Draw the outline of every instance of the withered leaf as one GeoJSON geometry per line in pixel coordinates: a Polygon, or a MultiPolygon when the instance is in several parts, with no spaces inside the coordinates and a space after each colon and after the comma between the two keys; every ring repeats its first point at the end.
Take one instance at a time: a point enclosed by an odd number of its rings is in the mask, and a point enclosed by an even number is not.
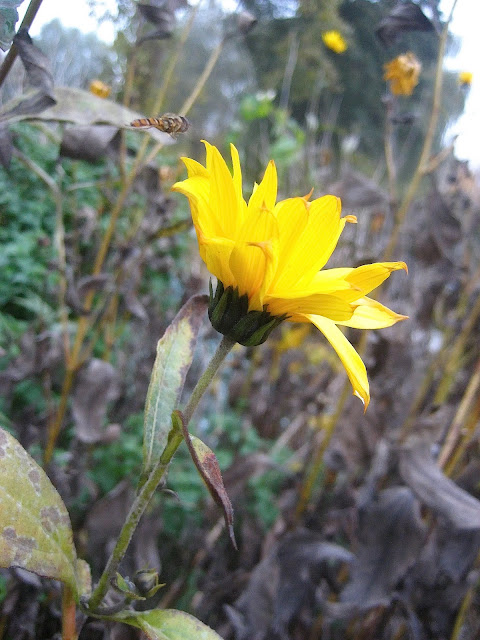
{"type": "Polygon", "coordinates": [[[412,492],[407,487],[393,487],[380,492],[376,499],[371,500],[361,511],[358,536],[360,543],[356,559],[352,566],[351,579],[341,594],[341,604],[361,609],[389,603],[393,589],[416,559],[424,538],[424,526],[420,518],[419,505],[412,492]]]}
{"type": "Polygon", "coordinates": [[[238,549],[233,528],[233,508],[226,491],[217,458],[212,450],[198,438],[190,434],[180,411],[177,410],[172,413],[172,422],[182,428],[185,440],[193,461],[206,485],[213,499],[222,510],[224,515],[226,525],[231,542],[235,549],[238,549]]]}
{"type": "Polygon", "coordinates": [[[118,398],[119,392],[116,370],[110,363],[99,359],[92,359],[78,373],[72,400],[72,412],[75,423],[76,435],[79,440],[86,443],[93,443],[103,440],[103,429],[108,403],[118,398]]]}
{"type": "Polygon", "coordinates": [[[53,78],[51,73],[49,60],[41,50],[33,44],[33,42],[26,29],[20,29],[15,36],[13,41],[18,51],[21,60],[26,70],[28,80],[30,85],[47,95],[52,95],[54,85],[53,78]]]}
{"type": "Polygon", "coordinates": [[[401,33],[411,31],[432,31],[434,28],[432,23],[424,14],[419,6],[413,2],[406,1],[402,1],[397,3],[390,13],[380,22],[376,30],[376,34],[385,46],[389,46],[393,44],[401,33]]]}
{"type": "Polygon", "coordinates": [[[60,156],[90,162],[96,162],[103,158],[110,151],[114,151],[118,150],[120,143],[120,136],[118,127],[111,125],[93,125],[91,126],[73,126],[65,128],[60,148],[60,156]]]}
{"type": "Polygon", "coordinates": [[[406,445],[400,450],[399,466],[401,475],[406,484],[410,486],[419,499],[437,514],[447,518],[456,529],[480,529],[480,502],[453,482],[450,478],[444,475],[433,459],[427,444],[422,442],[413,442],[406,445]]]}
{"type": "MultiPolygon", "coordinates": [[[[0,107],[0,121],[7,121],[12,122],[32,119],[37,120],[63,122],[69,122],[79,125],[108,124],[121,128],[129,128],[129,123],[145,115],[131,110],[111,100],[100,98],[85,90],[69,87],[55,87],[52,96],[45,96],[42,92],[36,91],[25,94],[8,102],[0,107]]],[[[157,141],[165,145],[171,145],[175,143],[174,139],[169,135],[154,128],[147,128],[144,132],[157,141]]]]}

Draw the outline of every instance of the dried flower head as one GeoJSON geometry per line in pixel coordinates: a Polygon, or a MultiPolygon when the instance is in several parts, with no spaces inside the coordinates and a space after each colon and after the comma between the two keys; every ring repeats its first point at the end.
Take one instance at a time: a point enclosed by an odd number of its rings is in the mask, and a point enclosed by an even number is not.
{"type": "Polygon", "coordinates": [[[384,65],[385,72],[383,79],[390,82],[390,90],[395,95],[401,95],[410,96],[418,83],[421,70],[421,63],[411,51],[401,55],[384,65]]]}
{"type": "Polygon", "coordinates": [[[91,93],[101,98],[106,98],[110,95],[111,91],[111,87],[110,87],[101,81],[95,78],[90,84],[89,89],[91,93]]]}

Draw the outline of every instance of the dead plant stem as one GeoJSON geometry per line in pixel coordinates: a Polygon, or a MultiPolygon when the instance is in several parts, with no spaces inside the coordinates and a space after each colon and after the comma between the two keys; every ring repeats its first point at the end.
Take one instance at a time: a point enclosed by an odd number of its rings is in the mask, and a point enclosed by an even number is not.
{"type": "Polygon", "coordinates": [[[480,390],[480,358],[477,362],[473,376],[471,378],[457,410],[438,460],[438,465],[443,468],[446,464],[453,452],[460,437],[462,429],[467,418],[471,412],[475,402],[479,396],[480,390]]]}
{"type": "Polygon", "coordinates": [[[400,205],[395,214],[393,230],[384,253],[384,261],[390,259],[396,246],[400,230],[402,226],[411,204],[417,192],[420,182],[428,167],[430,161],[431,151],[440,111],[443,71],[443,63],[450,22],[452,18],[457,0],[454,1],[449,18],[445,25],[440,38],[435,77],[434,92],[431,112],[427,130],[419,160],[413,176],[400,205]]]}

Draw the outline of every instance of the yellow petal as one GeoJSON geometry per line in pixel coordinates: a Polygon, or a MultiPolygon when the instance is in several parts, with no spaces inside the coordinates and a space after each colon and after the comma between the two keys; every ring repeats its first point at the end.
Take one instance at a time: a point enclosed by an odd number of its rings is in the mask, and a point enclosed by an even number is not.
{"type": "Polygon", "coordinates": [[[199,227],[204,235],[209,236],[219,236],[223,235],[223,226],[217,216],[212,209],[210,205],[210,181],[200,175],[196,175],[183,181],[173,184],[172,191],[184,194],[188,198],[191,210],[193,222],[196,228],[199,227]]]}
{"type": "Polygon", "coordinates": [[[354,395],[360,398],[364,404],[364,409],[366,410],[370,400],[369,385],[365,366],[361,358],[354,348],[341,331],[332,321],[317,315],[308,315],[307,317],[324,335],[337,353],[345,368],[354,391],[354,395]]]}
{"type": "Polygon", "coordinates": [[[275,249],[278,245],[278,225],[275,217],[271,211],[263,207],[253,210],[249,207],[244,225],[238,234],[238,238],[230,258],[230,268],[236,280],[240,294],[248,293],[250,301],[255,297],[255,309],[261,309],[263,305],[261,298],[262,293],[268,285],[267,276],[272,277],[272,269],[268,269],[269,258],[276,260],[275,249]]]}
{"type": "Polygon", "coordinates": [[[230,146],[233,169],[233,180],[237,201],[237,211],[239,216],[238,223],[238,227],[241,228],[245,219],[247,206],[243,197],[242,176],[241,168],[238,151],[232,143],[230,146]]]}
{"type": "Polygon", "coordinates": [[[254,190],[250,198],[248,205],[248,210],[255,210],[264,205],[268,210],[273,210],[275,205],[277,194],[277,174],[275,164],[272,159],[267,166],[264,176],[261,182],[254,190]]]}
{"type": "Polygon", "coordinates": [[[207,168],[210,174],[210,206],[217,220],[222,225],[223,233],[224,237],[235,240],[238,231],[241,227],[241,217],[237,209],[237,196],[235,190],[232,176],[223,158],[217,148],[204,141],[207,151],[207,168]]]}
{"type": "Polygon", "coordinates": [[[352,317],[346,321],[339,321],[338,324],[359,329],[377,329],[389,327],[397,322],[408,318],[408,316],[398,314],[376,301],[368,297],[364,297],[352,304],[354,308],[352,317]]]}
{"type": "Polygon", "coordinates": [[[330,319],[336,322],[341,321],[347,321],[351,318],[353,311],[352,306],[339,298],[334,296],[323,294],[317,294],[305,297],[295,297],[286,299],[265,297],[264,301],[268,307],[268,311],[275,315],[280,315],[287,314],[292,321],[296,320],[297,316],[303,316],[309,314],[316,314],[330,319]]]}
{"type": "Polygon", "coordinates": [[[216,276],[226,289],[230,286],[236,287],[236,281],[230,269],[229,263],[231,254],[234,246],[234,241],[222,238],[217,238],[203,239],[199,238],[199,246],[201,256],[205,263],[209,272],[216,276]]]}
{"type": "Polygon", "coordinates": [[[274,213],[278,222],[279,236],[279,245],[278,249],[279,259],[279,266],[271,285],[272,289],[277,288],[277,282],[282,275],[285,281],[293,269],[295,273],[292,278],[296,278],[296,273],[294,261],[291,257],[295,250],[296,245],[308,222],[308,216],[307,201],[303,198],[291,198],[280,202],[275,206],[274,213]]]}
{"type": "Polygon", "coordinates": [[[327,262],[337,243],[345,224],[350,218],[340,219],[341,204],[338,198],[328,195],[313,201],[308,208],[308,221],[302,233],[298,238],[287,263],[281,262],[278,270],[283,266],[283,271],[279,274],[275,285],[280,289],[288,289],[292,287],[300,288],[308,286],[315,275],[327,262]]]}
{"type": "Polygon", "coordinates": [[[361,266],[352,270],[351,273],[345,276],[345,280],[358,290],[359,294],[354,300],[364,296],[377,287],[387,279],[393,271],[402,269],[408,271],[406,264],[403,262],[385,262],[381,263],[375,263],[361,266]]]}
{"type": "Polygon", "coordinates": [[[188,158],[183,156],[181,159],[185,165],[187,169],[188,177],[191,178],[196,176],[200,176],[209,179],[209,173],[205,167],[193,159],[188,158]]]}

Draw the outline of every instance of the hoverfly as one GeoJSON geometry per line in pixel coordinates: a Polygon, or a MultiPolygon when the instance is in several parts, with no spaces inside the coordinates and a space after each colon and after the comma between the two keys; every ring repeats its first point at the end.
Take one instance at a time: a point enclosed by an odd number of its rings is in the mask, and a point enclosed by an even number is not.
{"type": "Polygon", "coordinates": [[[179,133],[183,133],[187,131],[190,125],[190,124],[186,117],[172,113],[166,113],[158,117],[140,118],[132,121],[129,126],[135,128],[154,128],[158,130],[170,134],[171,138],[176,138],[179,133]]]}

